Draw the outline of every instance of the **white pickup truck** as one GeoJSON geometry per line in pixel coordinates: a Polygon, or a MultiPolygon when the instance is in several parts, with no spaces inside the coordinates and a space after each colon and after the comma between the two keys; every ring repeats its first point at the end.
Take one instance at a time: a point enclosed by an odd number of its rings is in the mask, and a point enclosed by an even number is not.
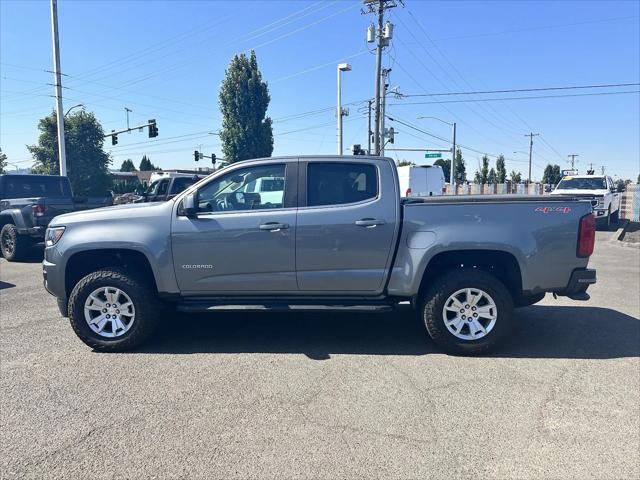
{"type": "Polygon", "coordinates": [[[621,196],[610,176],[582,175],[564,176],[550,195],[568,195],[573,197],[586,198],[592,199],[594,204],[593,213],[596,219],[600,221],[608,230],[612,222],[617,224],[619,216],[621,196]]]}

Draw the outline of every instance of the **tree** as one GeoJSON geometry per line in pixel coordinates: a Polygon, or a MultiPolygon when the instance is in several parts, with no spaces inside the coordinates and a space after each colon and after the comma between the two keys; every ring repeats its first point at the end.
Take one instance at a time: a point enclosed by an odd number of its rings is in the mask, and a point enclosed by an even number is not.
{"type": "Polygon", "coordinates": [[[466,169],[466,165],[460,148],[457,148],[456,152],[455,161],[454,175],[455,177],[456,183],[461,184],[467,181],[466,169]]]}
{"type": "Polygon", "coordinates": [[[399,167],[406,166],[414,166],[415,164],[415,163],[410,161],[404,160],[400,161],[399,161],[397,166],[399,167]]]}
{"type": "Polygon", "coordinates": [[[121,172],[133,172],[137,170],[134,164],[131,159],[128,159],[124,160],[120,169],[121,172]]]}
{"type": "MultiPolygon", "coordinates": [[[[93,113],[84,111],[77,111],[65,118],[65,139],[67,167],[67,174],[75,194],[80,195],[103,195],[111,186],[111,178],[107,167],[112,163],[109,155],[103,150],[104,134],[102,127],[93,113]]],[[[49,116],[42,118],[37,125],[40,133],[37,145],[26,146],[34,159],[33,173],[59,175],[59,166],[56,112],[52,112],[49,116]]]]}
{"type": "Polygon", "coordinates": [[[495,168],[491,168],[487,178],[487,183],[492,184],[498,183],[497,180],[497,175],[495,170],[493,169],[495,168]]]}
{"type": "Polygon", "coordinates": [[[154,165],[146,155],[143,155],[143,156],[139,165],[139,170],[142,171],[153,171],[160,170],[160,168],[154,165]]]}
{"type": "Polygon", "coordinates": [[[546,184],[556,185],[561,179],[560,165],[554,165],[548,164],[545,168],[543,175],[542,182],[546,184]]]}
{"type": "Polygon", "coordinates": [[[514,170],[513,169],[510,175],[510,181],[515,184],[517,184],[521,182],[522,178],[522,176],[520,172],[517,172],[514,170]]]}
{"type": "Polygon", "coordinates": [[[475,172],[474,182],[478,184],[485,184],[488,182],[489,166],[489,160],[486,154],[482,158],[482,166],[479,171],[475,172]]]}
{"type": "Polygon", "coordinates": [[[449,182],[450,178],[450,176],[451,160],[438,159],[432,164],[435,166],[439,166],[442,168],[445,180],[445,182],[449,182]]]}
{"type": "Polygon", "coordinates": [[[505,183],[507,175],[505,164],[505,159],[503,155],[499,155],[496,160],[496,183],[501,183],[499,184],[505,183]]]}
{"type": "Polygon", "coordinates": [[[5,168],[7,165],[7,156],[4,152],[3,154],[1,147],[0,149],[0,174],[6,173],[5,172],[5,168]]]}
{"type": "Polygon", "coordinates": [[[220,135],[224,157],[229,163],[247,159],[272,156],[273,148],[272,120],[266,114],[270,99],[267,84],[262,81],[262,76],[258,68],[256,55],[253,50],[248,58],[245,54],[235,55],[227,68],[219,93],[219,104],[222,114],[222,128],[220,135]]]}

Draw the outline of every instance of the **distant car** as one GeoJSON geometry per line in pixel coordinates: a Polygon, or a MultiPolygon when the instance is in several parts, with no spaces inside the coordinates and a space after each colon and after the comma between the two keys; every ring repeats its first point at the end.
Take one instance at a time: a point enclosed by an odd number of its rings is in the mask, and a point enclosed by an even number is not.
{"type": "Polygon", "coordinates": [[[62,176],[36,175],[0,175],[0,248],[5,259],[9,261],[17,261],[24,257],[33,244],[44,240],[45,230],[50,220],[58,215],[75,211],[108,206],[112,204],[113,198],[111,192],[105,192],[104,197],[74,197],[69,179],[62,176]]]}
{"type": "Polygon", "coordinates": [[[621,195],[610,176],[582,175],[564,176],[556,187],[551,193],[551,195],[568,195],[573,197],[586,198],[593,200],[593,213],[597,220],[602,223],[604,227],[608,229],[612,222],[617,223],[619,219],[620,201],[621,195]]]}
{"type": "Polygon", "coordinates": [[[144,193],[137,198],[133,200],[133,203],[138,203],[164,201],[169,200],[203,178],[205,176],[193,175],[183,175],[181,176],[166,176],[152,182],[144,193]]]}

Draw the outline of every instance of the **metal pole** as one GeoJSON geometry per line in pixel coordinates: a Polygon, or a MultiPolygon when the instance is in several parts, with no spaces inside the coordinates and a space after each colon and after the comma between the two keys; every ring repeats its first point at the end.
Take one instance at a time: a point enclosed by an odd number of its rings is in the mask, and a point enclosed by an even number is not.
{"type": "Polygon", "coordinates": [[[374,145],[374,155],[380,155],[380,123],[381,119],[380,112],[381,80],[382,53],[383,45],[383,28],[384,2],[383,0],[379,0],[378,5],[378,24],[376,34],[377,39],[376,56],[375,90],[374,94],[375,98],[375,112],[374,145]]]}
{"type": "Polygon", "coordinates": [[[59,45],[58,32],[57,0],[51,0],[51,11],[52,33],[54,72],[54,83],[56,102],[57,130],[58,134],[59,175],[63,176],[67,176],[64,122],[64,118],[62,96],[61,73],[59,45]]]}
{"type": "Polygon", "coordinates": [[[337,129],[337,133],[338,139],[337,143],[338,147],[338,155],[342,155],[343,153],[342,125],[342,118],[341,95],[341,72],[340,68],[337,68],[337,122],[338,120],[337,129]]]}
{"type": "Polygon", "coordinates": [[[373,100],[368,100],[368,141],[367,154],[371,156],[371,137],[372,133],[371,126],[371,114],[372,104],[373,100]]]}
{"type": "Polygon", "coordinates": [[[453,124],[453,132],[452,153],[452,157],[450,171],[450,177],[451,195],[456,195],[457,194],[454,171],[455,171],[456,149],[456,121],[453,124]]]}
{"type": "Polygon", "coordinates": [[[380,155],[384,157],[385,151],[385,140],[386,136],[385,131],[385,120],[386,98],[386,94],[388,85],[387,82],[388,70],[385,70],[383,74],[383,81],[381,99],[381,107],[380,111],[381,115],[380,124],[380,155]]]}

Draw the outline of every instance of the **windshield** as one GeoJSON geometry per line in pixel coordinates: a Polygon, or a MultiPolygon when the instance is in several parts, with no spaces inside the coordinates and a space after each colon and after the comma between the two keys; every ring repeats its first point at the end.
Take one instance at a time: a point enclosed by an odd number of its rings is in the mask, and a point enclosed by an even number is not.
{"type": "Polygon", "coordinates": [[[566,178],[560,181],[556,188],[559,189],[573,189],[594,190],[605,189],[607,188],[605,180],[603,177],[593,177],[591,178],[566,178]]]}

